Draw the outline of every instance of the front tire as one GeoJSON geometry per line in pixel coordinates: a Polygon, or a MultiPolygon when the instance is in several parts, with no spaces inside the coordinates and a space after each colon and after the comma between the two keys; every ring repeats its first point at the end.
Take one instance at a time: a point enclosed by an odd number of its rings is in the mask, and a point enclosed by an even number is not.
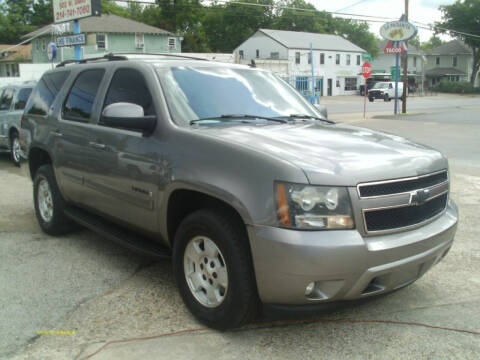
{"type": "Polygon", "coordinates": [[[20,167],[21,158],[20,151],[20,146],[19,139],[17,131],[13,132],[10,138],[11,159],[15,166],[20,167]]]}
{"type": "Polygon", "coordinates": [[[385,94],[384,96],[384,100],[385,102],[389,102],[390,100],[390,98],[388,94],[385,94]]]}
{"type": "Polygon", "coordinates": [[[210,327],[223,330],[238,327],[254,319],[258,311],[259,303],[246,231],[242,222],[233,214],[228,214],[215,210],[204,209],[194,212],[184,219],[176,233],[173,249],[173,263],[174,275],[181,295],[188,309],[202,322],[210,327]]]}
{"type": "Polygon", "coordinates": [[[374,98],[373,97],[369,97],[369,101],[372,102],[374,101],[374,98]]]}
{"type": "Polygon", "coordinates": [[[60,194],[53,170],[52,165],[41,165],[35,173],[34,178],[34,185],[33,190],[35,211],[38,222],[43,231],[48,234],[56,236],[65,234],[71,231],[75,227],[72,221],[65,216],[64,212],[66,205],[65,201],[60,194]]]}

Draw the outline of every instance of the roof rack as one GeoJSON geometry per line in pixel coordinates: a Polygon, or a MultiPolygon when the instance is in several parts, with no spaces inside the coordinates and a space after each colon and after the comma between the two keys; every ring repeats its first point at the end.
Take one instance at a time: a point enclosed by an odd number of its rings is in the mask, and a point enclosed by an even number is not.
{"type": "Polygon", "coordinates": [[[170,53],[134,53],[122,52],[118,52],[116,53],[111,53],[110,55],[120,56],[124,56],[126,57],[130,55],[133,56],[140,56],[167,57],[175,58],[188,59],[195,60],[210,61],[210,60],[203,58],[185,55],[176,54],[170,53]]]}
{"type": "Polygon", "coordinates": [[[128,60],[128,58],[124,56],[120,56],[112,53],[108,53],[110,54],[107,54],[102,57],[90,58],[78,60],[66,60],[58,64],[56,67],[64,67],[65,65],[72,64],[83,64],[91,62],[106,61],[117,61],[128,60]]]}
{"type": "Polygon", "coordinates": [[[58,67],[63,67],[69,64],[83,64],[91,62],[106,61],[120,61],[129,60],[128,55],[137,56],[145,56],[166,57],[186,59],[196,60],[209,61],[208,59],[183,55],[174,54],[168,53],[110,53],[100,57],[90,58],[79,60],[66,60],[55,66],[58,67]]]}

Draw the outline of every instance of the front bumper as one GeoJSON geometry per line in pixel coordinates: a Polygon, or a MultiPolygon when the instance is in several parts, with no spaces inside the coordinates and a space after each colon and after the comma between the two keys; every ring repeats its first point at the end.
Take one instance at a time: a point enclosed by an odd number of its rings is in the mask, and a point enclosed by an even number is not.
{"type": "Polygon", "coordinates": [[[370,91],[369,90],[368,95],[369,98],[382,99],[384,98],[385,94],[379,91],[370,91]]]}
{"type": "Polygon", "coordinates": [[[302,231],[263,226],[249,226],[248,230],[259,295],[263,303],[286,304],[309,304],[320,302],[355,299],[388,292],[409,284],[420,277],[444,257],[452,245],[458,220],[458,211],[454,202],[450,200],[444,213],[433,221],[417,229],[393,234],[364,237],[356,230],[322,231],[302,231]],[[315,290],[308,298],[305,294],[306,286],[315,281],[315,290]]]}

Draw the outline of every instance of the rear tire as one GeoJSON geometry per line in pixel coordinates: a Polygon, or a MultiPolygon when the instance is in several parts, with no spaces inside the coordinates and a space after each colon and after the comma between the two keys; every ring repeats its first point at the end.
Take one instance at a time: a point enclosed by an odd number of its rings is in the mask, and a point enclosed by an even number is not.
{"type": "Polygon", "coordinates": [[[15,166],[20,167],[21,158],[20,151],[20,147],[18,134],[15,130],[11,135],[10,140],[10,149],[12,162],[13,162],[15,166]]]}
{"type": "Polygon", "coordinates": [[[235,215],[215,210],[205,209],[194,212],[185,218],[176,232],[173,249],[173,263],[174,275],[181,295],[188,309],[203,323],[210,327],[223,330],[238,327],[254,319],[258,312],[259,303],[247,235],[243,224],[235,215]]]}
{"type": "Polygon", "coordinates": [[[59,191],[53,170],[52,165],[41,165],[35,173],[33,190],[35,211],[38,222],[43,231],[48,234],[56,236],[65,234],[71,231],[75,228],[75,224],[70,219],[65,216],[64,211],[66,207],[66,203],[59,191]]]}
{"type": "Polygon", "coordinates": [[[369,97],[369,101],[372,102],[374,101],[374,98],[373,97],[369,97]]]}

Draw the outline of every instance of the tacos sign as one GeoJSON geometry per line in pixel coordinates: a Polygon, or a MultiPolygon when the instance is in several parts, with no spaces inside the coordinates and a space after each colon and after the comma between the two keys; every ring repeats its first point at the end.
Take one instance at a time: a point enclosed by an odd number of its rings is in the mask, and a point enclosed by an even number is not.
{"type": "Polygon", "coordinates": [[[393,22],[385,23],[380,29],[380,35],[385,39],[392,41],[404,41],[408,40],[412,38],[417,34],[418,30],[414,25],[406,21],[395,21],[393,22]]]}

